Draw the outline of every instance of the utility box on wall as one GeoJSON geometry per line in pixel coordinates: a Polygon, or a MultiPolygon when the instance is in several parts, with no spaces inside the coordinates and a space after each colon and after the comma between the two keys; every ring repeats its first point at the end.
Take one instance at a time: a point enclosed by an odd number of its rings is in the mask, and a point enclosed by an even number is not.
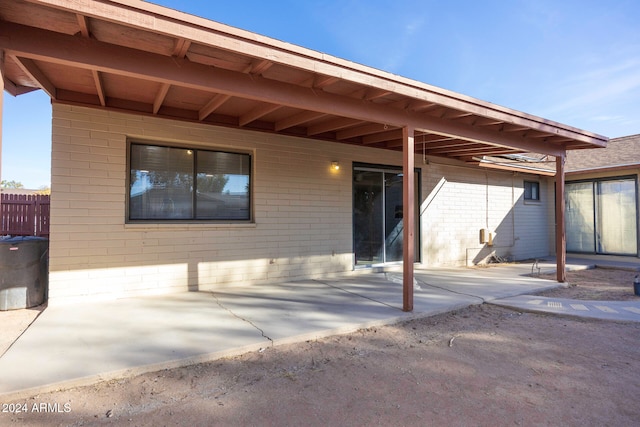
{"type": "Polygon", "coordinates": [[[481,244],[486,244],[489,246],[493,246],[493,239],[494,237],[492,232],[490,232],[486,229],[480,229],[479,236],[479,240],[481,244]]]}
{"type": "Polygon", "coordinates": [[[482,245],[483,244],[487,243],[487,237],[488,233],[487,229],[480,229],[479,234],[479,241],[482,245]]]}

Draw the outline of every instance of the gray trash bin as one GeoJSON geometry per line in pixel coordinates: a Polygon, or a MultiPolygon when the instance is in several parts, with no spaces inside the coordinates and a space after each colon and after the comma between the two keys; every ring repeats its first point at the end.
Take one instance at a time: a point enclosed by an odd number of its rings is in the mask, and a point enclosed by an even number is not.
{"type": "Polygon", "coordinates": [[[35,237],[15,237],[0,239],[0,311],[33,307],[43,304],[47,298],[48,276],[48,239],[35,237]]]}

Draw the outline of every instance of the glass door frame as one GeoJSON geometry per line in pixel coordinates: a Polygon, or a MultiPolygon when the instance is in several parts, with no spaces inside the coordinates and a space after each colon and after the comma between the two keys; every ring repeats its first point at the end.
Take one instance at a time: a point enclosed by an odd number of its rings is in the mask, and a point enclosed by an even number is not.
{"type": "MultiPolygon", "coordinates": [[[[385,239],[386,233],[386,217],[388,213],[386,208],[386,192],[384,186],[385,174],[402,175],[402,167],[395,166],[371,164],[354,162],[352,166],[352,232],[353,264],[355,269],[376,267],[388,265],[395,265],[400,264],[404,261],[387,261],[386,251],[387,251],[385,239]],[[382,216],[382,261],[365,264],[358,264],[356,257],[356,232],[355,209],[355,174],[357,171],[382,173],[382,198],[381,202],[382,216]]],[[[415,192],[416,192],[415,203],[415,257],[414,262],[420,262],[421,256],[420,244],[421,240],[420,224],[421,184],[421,174],[422,170],[419,168],[414,168],[415,192]]]]}
{"type": "Polygon", "coordinates": [[[592,214],[593,212],[593,228],[594,232],[593,239],[593,251],[576,251],[566,252],[575,253],[602,255],[640,256],[640,237],[638,232],[640,225],[640,207],[638,177],[637,175],[625,175],[623,176],[616,176],[566,181],[564,185],[571,184],[587,183],[591,184],[593,199],[592,214]],[[598,184],[606,181],[633,181],[635,185],[635,191],[636,213],[635,217],[636,225],[636,254],[626,253],[619,253],[603,251],[599,250],[599,242],[597,234],[602,231],[598,225],[600,219],[598,213],[598,204],[601,203],[598,199],[600,194],[598,184]]]}

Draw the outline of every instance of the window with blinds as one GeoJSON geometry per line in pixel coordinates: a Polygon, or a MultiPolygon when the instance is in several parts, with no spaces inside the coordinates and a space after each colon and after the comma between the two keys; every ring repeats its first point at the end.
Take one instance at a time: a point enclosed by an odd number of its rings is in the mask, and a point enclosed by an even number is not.
{"type": "Polygon", "coordinates": [[[128,220],[135,221],[236,221],[247,221],[251,219],[251,158],[250,154],[180,147],[131,143],[129,157],[128,208],[128,220]]]}

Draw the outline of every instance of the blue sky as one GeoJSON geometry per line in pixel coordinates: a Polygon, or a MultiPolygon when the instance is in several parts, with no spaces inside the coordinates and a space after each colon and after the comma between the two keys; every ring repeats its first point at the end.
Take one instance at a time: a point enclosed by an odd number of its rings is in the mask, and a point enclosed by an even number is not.
{"type": "MultiPolygon", "coordinates": [[[[610,137],[640,134],[640,2],[633,0],[594,1],[554,0],[308,0],[211,2],[176,0],[157,0],[155,3],[346,59],[610,137]]],[[[21,181],[28,189],[50,184],[50,146],[51,112],[50,102],[41,91],[16,98],[4,93],[2,179],[21,181]]]]}

